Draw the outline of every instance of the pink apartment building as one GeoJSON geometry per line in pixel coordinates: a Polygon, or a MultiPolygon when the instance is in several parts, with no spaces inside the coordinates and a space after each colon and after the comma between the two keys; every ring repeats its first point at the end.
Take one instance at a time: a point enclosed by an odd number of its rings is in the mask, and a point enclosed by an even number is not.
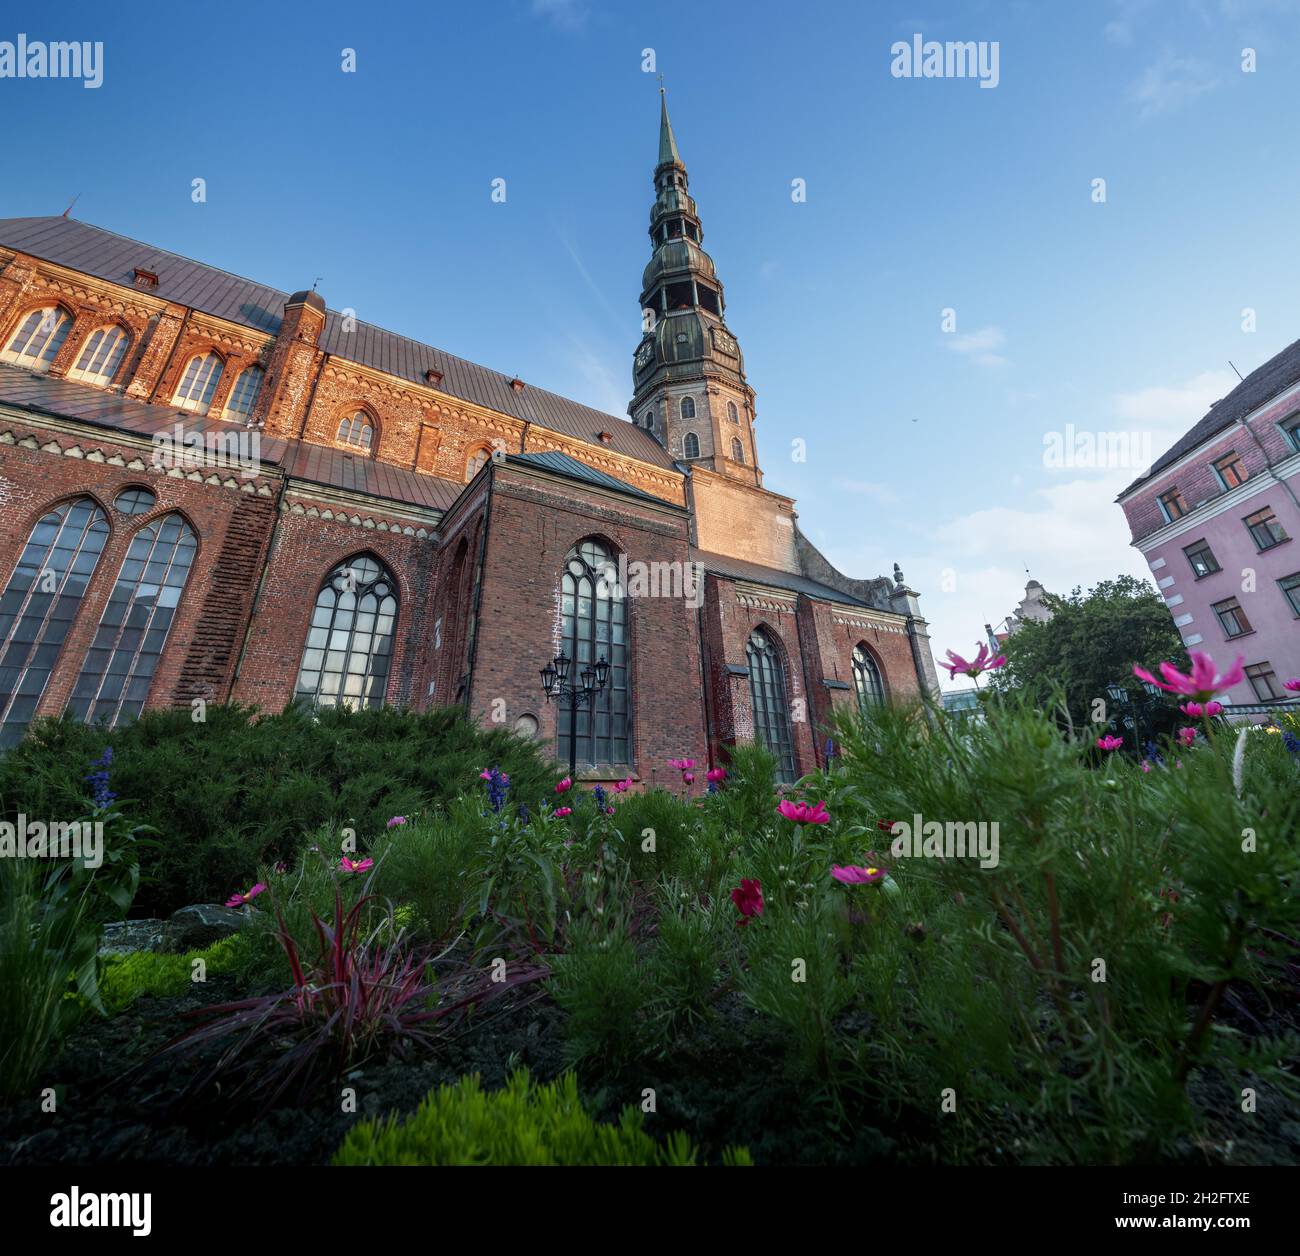
{"type": "Polygon", "coordinates": [[[1234,705],[1268,703],[1299,697],[1283,689],[1284,680],[1300,675],[1300,415],[1300,344],[1298,340],[1243,380],[1117,498],[1129,522],[1133,545],[1143,554],[1187,647],[1207,651],[1222,667],[1244,654],[1247,678],[1226,696],[1234,705]]]}

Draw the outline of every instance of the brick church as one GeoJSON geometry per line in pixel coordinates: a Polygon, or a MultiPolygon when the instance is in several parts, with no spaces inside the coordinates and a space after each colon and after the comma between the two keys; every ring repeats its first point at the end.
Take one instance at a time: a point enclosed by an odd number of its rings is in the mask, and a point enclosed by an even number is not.
{"type": "Polygon", "coordinates": [[[938,691],[925,620],[902,575],[854,580],[837,572],[799,530],[794,500],[764,487],[756,435],[756,406],[664,102],[641,301],[645,331],[634,351],[630,423],[329,309],[316,291],[285,293],[66,217],[0,219],[0,635],[0,745],[14,744],[36,716],[68,714],[112,726],[151,708],[235,701],[277,711],[293,700],[320,705],[465,706],[475,718],[544,739],[561,760],[570,757],[569,708],[545,701],[539,669],[563,651],[577,675],[604,656],[609,680],[576,722],[576,755],[583,778],[677,781],[669,757],[719,758],[728,744],[757,737],[773,750],[788,781],[818,765],[830,711],[938,691]]]}

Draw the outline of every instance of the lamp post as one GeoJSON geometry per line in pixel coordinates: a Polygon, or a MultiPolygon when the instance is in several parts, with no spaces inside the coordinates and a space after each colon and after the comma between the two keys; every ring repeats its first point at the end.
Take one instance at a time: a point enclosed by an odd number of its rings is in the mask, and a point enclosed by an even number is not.
{"type": "Polygon", "coordinates": [[[1144,694],[1132,695],[1123,685],[1113,684],[1107,686],[1108,696],[1115,705],[1128,708],[1132,714],[1123,717],[1120,721],[1121,728],[1132,728],[1134,732],[1135,749],[1140,759],[1142,755],[1141,726],[1141,715],[1152,708],[1161,693],[1160,689],[1150,682],[1142,682],[1144,694]]]}
{"type": "Polygon", "coordinates": [[[589,703],[594,704],[596,698],[605,687],[609,676],[610,665],[602,654],[594,665],[583,668],[577,679],[579,683],[571,683],[570,676],[572,662],[561,648],[561,653],[539,670],[547,703],[553,698],[568,699],[570,740],[569,775],[571,780],[576,780],[576,718],[579,707],[589,703]]]}

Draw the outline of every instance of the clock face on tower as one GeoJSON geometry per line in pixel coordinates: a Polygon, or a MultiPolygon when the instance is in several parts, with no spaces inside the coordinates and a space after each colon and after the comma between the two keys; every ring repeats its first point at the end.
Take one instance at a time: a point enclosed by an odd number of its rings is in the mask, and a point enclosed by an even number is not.
{"type": "Polygon", "coordinates": [[[652,358],[652,347],[650,342],[646,341],[639,348],[636,354],[635,361],[636,369],[643,372],[650,363],[652,358]]]}
{"type": "Polygon", "coordinates": [[[729,356],[738,356],[738,347],[734,338],[724,331],[714,328],[713,334],[714,344],[718,351],[729,356]]]}

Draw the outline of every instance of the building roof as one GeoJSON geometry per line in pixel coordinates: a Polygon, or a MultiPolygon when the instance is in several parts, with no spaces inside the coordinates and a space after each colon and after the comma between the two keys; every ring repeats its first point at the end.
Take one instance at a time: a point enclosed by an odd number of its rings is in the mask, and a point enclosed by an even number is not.
{"type": "Polygon", "coordinates": [[[506,456],[507,463],[517,463],[543,468],[565,477],[662,504],[672,504],[654,496],[558,451],[545,451],[519,454],[510,454],[506,456]]]}
{"type": "MultiPolygon", "coordinates": [[[[65,380],[32,373],[20,367],[0,364],[0,404],[42,415],[68,419],[149,438],[182,424],[187,432],[246,432],[245,426],[209,416],[199,416],[157,404],[146,403],[65,380]]],[[[430,510],[445,511],[463,490],[465,485],[326,446],[261,435],[258,459],[293,478],[338,489],[361,493],[430,510]]]]}
{"type": "Polygon", "coordinates": [[[874,607],[858,598],[802,575],[764,566],[744,560],[691,548],[691,560],[703,563],[706,572],[723,577],[759,583],[824,600],[880,611],[880,607],[874,607]]]}
{"type": "MultiPolygon", "coordinates": [[[[510,377],[387,330],[354,319],[345,324],[344,314],[328,309],[319,347],[328,353],[425,387],[429,369],[442,373],[437,391],[667,469],[674,466],[669,455],[650,434],[627,421],[530,385],[520,390],[513,387],[510,377]],[[612,436],[607,445],[598,438],[603,430],[612,436]]],[[[74,219],[59,217],[0,218],[0,245],[134,289],[136,268],[156,274],[159,283],[149,294],[272,335],[278,332],[288,294],[213,267],[74,219]]]]}
{"type": "Polygon", "coordinates": [[[1215,403],[1207,413],[1167,451],[1155,460],[1148,472],[1129,485],[1120,495],[1121,499],[1134,490],[1150,482],[1152,477],[1290,387],[1300,381],[1300,340],[1297,340],[1247,376],[1223,398],[1215,403]]]}

